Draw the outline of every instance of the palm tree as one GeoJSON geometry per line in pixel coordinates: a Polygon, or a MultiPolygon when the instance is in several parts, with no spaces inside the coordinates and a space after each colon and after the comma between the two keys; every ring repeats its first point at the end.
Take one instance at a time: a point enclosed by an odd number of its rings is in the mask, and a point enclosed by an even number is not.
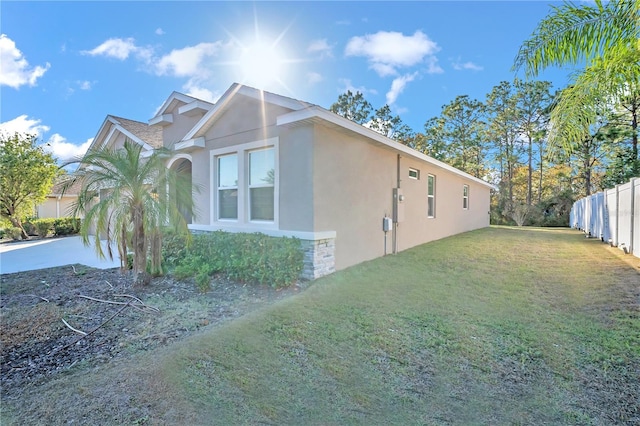
{"type": "Polygon", "coordinates": [[[82,159],[69,184],[79,182],[81,186],[77,201],[74,206],[75,213],[82,213],[84,217],[80,232],[85,245],[90,245],[92,238],[98,257],[106,257],[101,244],[101,238],[106,238],[108,258],[113,259],[112,242],[117,245],[121,261],[121,269],[126,269],[129,246],[133,251],[133,281],[135,286],[148,284],[151,279],[146,267],[149,262],[151,274],[161,274],[161,228],[171,226],[178,232],[189,234],[183,214],[193,215],[192,187],[191,182],[183,176],[165,167],[169,152],[165,149],[154,150],[150,156],[142,156],[142,146],[127,139],[121,149],[105,149],[90,151],[82,159]]]}
{"type": "MultiPolygon", "coordinates": [[[[603,5],[602,0],[596,0],[594,5],[566,3],[558,7],[552,7],[552,13],[541,21],[531,37],[523,43],[515,60],[514,69],[525,68],[526,77],[536,76],[541,70],[550,66],[585,64],[584,70],[573,75],[573,83],[561,92],[557,103],[551,112],[549,140],[550,145],[561,145],[569,151],[574,141],[580,141],[591,134],[591,127],[598,121],[602,103],[610,105],[612,109],[618,109],[625,98],[636,97],[640,91],[640,8],[640,0],[613,0],[603,5]]],[[[636,164],[638,159],[638,145],[637,115],[630,120],[637,125],[633,126],[632,141],[636,164]]]]}

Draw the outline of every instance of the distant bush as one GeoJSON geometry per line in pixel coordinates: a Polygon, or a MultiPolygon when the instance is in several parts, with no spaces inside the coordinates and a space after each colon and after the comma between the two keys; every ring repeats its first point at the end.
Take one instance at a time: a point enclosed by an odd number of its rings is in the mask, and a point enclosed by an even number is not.
{"type": "Polygon", "coordinates": [[[54,228],[54,223],[56,219],[50,218],[44,218],[40,219],[36,219],[32,222],[35,227],[37,235],[43,238],[47,236],[54,228]]]}
{"type": "Polygon", "coordinates": [[[59,236],[70,235],[79,233],[81,224],[81,219],[77,218],[69,217],[62,218],[54,219],[53,227],[54,235],[59,236]]]}
{"type": "Polygon", "coordinates": [[[22,233],[21,229],[17,228],[9,228],[8,230],[8,234],[13,240],[17,241],[21,239],[22,237],[22,233]]]}
{"type": "Polygon", "coordinates": [[[23,228],[27,234],[27,235],[32,236],[38,235],[37,230],[35,223],[36,219],[29,219],[22,222],[22,224],[23,228]]]}
{"type": "Polygon", "coordinates": [[[276,288],[288,285],[295,281],[302,270],[303,256],[299,240],[295,238],[273,237],[258,233],[231,233],[218,231],[194,235],[189,246],[185,237],[171,235],[164,238],[163,245],[163,257],[167,265],[173,268],[173,274],[179,279],[194,277],[200,290],[206,290],[212,275],[220,273],[232,280],[269,285],[276,288]]]}

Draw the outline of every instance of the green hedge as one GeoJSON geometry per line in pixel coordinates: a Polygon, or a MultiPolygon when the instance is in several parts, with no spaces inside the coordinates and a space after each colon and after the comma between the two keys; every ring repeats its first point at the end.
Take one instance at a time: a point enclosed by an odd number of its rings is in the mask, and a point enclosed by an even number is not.
{"type": "Polygon", "coordinates": [[[53,232],[54,235],[58,236],[71,235],[79,233],[82,219],[70,217],[64,217],[62,218],[29,218],[23,221],[23,226],[28,235],[37,235],[45,238],[49,233],[53,232]]]}
{"type": "Polygon", "coordinates": [[[207,289],[212,275],[219,273],[235,281],[265,284],[278,288],[291,284],[300,276],[303,264],[303,255],[299,240],[295,238],[273,237],[258,233],[231,233],[218,231],[194,235],[189,246],[185,237],[170,235],[163,237],[163,257],[166,265],[173,269],[173,274],[179,279],[194,277],[199,287],[203,290],[207,289]]]}

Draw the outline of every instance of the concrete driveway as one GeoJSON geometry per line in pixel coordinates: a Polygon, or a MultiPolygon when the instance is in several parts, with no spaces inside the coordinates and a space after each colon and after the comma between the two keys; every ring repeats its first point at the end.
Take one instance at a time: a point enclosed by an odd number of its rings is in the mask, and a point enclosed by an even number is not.
{"type": "MultiPolygon", "coordinates": [[[[30,241],[24,241],[0,244],[0,274],[5,274],[75,264],[80,264],[100,269],[116,268],[120,266],[117,249],[113,246],[114,260],[99,259],[93,246],[84,247],[80,236],[76,236],[60,238],[52,238],[30,241]]],[[[103,248],[106,254],[106,244],[103,240],[103,248]]]]}

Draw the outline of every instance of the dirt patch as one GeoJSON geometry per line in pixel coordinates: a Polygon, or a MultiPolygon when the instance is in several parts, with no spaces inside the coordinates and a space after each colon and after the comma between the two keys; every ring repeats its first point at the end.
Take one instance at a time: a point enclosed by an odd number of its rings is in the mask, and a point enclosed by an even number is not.
{"type": "Polygon", "coordinates": [[[211,291],[200,293],[193,282],[175,280],[170,277],[157,277],[147,288],[132,290],[130,276],[121,274],[117,269],[101,270],[75,265],[0,276],[0,369],[2,398],[16,401],[26,389],[41,385],[73,367],[88,367],[130,357],[141,351],[148,351],[184,338],[203,327],[216,325],[299,292],[305,285],[300,283],[288,288],[276,290],[266,286],[245,285],[232,282],[221,277],[214,278],[211,283],[211,291]],[[84,336],[70,328],[89,334],[84,336]]]}

